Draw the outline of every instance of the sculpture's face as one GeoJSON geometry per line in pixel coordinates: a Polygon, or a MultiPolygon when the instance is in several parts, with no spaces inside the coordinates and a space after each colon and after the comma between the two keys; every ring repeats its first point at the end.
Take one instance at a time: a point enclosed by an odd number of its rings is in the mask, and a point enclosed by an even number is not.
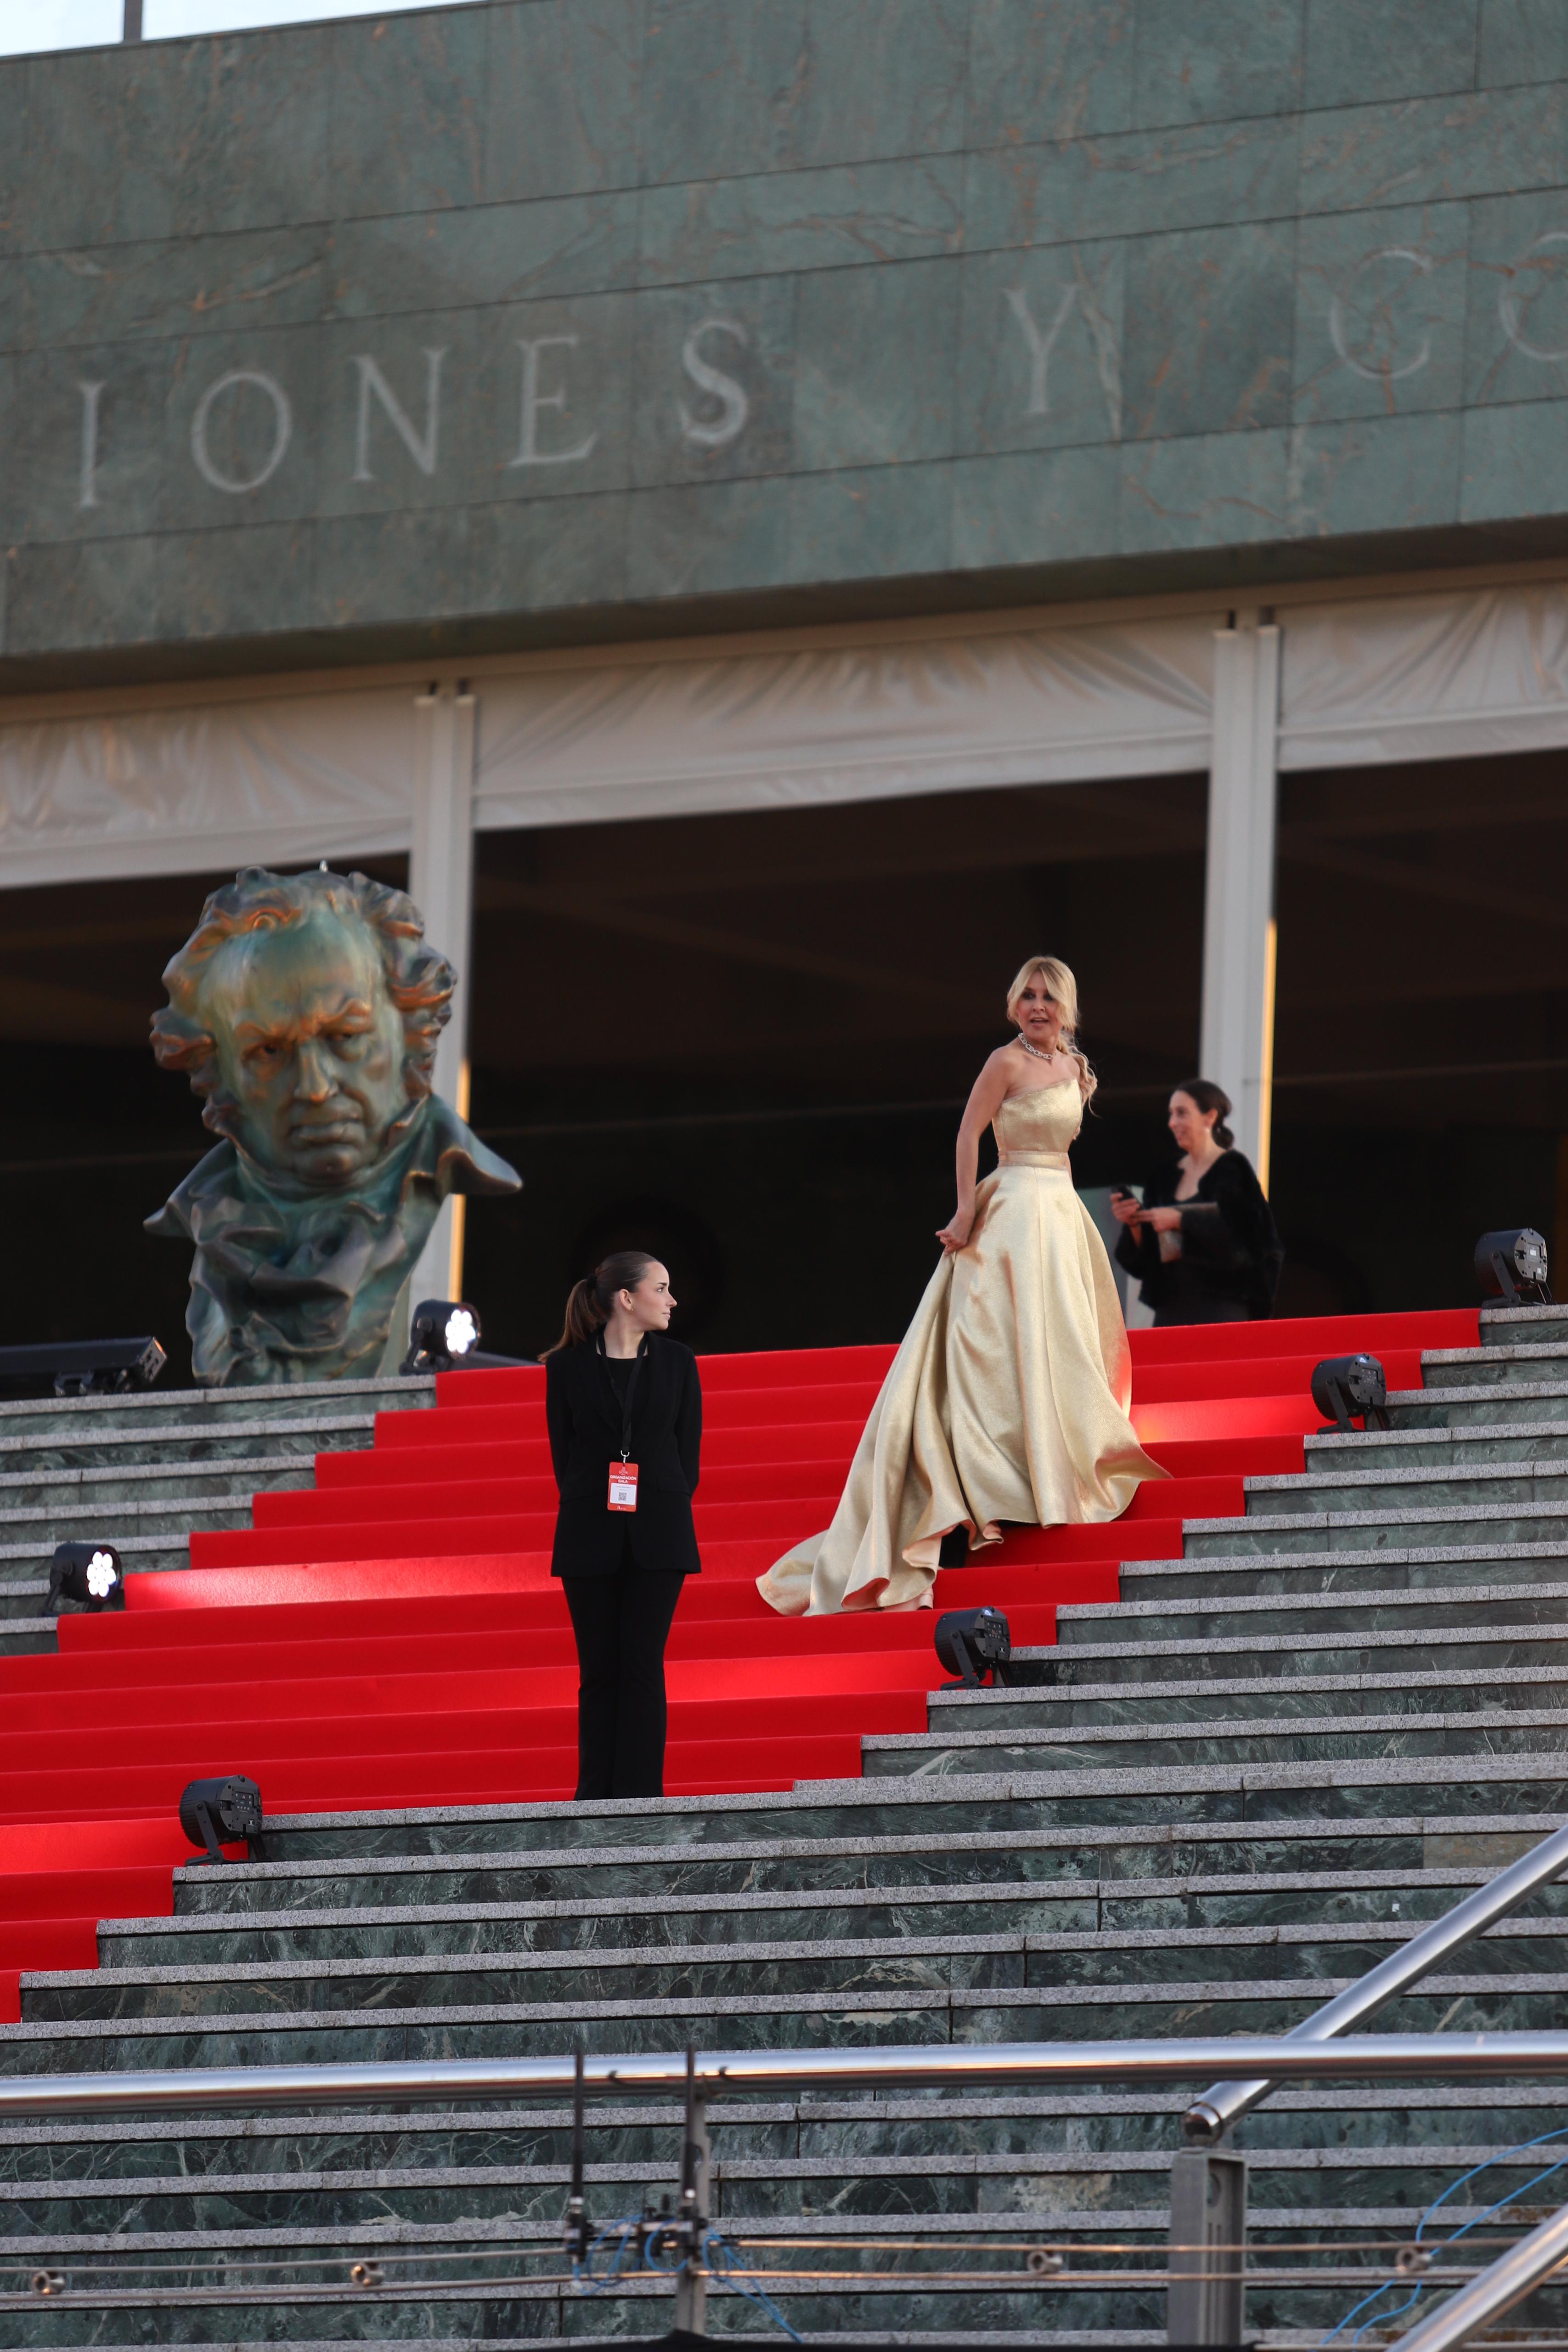
{"type": "Polygon", "coordinates": [[[365,926],[322,908],[298,923],[229,940],[214,957],[202,981],[199,1009],[216,1043],[221,1085],[240,1106],[235,1139],[260,1165],[312,1186],[331,1188],[347,1182],[382,1156],[389,1128],[408,1105],[402,1073],[404,1041],[402,1016],[391,999],[376,941],[365,926]]]}

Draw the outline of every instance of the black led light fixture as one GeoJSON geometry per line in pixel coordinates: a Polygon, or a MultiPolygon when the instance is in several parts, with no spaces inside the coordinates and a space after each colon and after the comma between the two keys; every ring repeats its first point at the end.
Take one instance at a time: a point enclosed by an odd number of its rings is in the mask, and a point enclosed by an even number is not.
{"type": "Polygon", "coordinates": [[[110,1543],[68,1540],[57,1545],[50,1566],[48,1612],[57,1615],[64,1601],[92,1613],[125,1609],[124,1574],[119,1550],[110,1543]]]}
{"type": "Polygon", "coordinates": [[[1483,1298],[1500,1298],[1506,1306],[1554,1304],[1548,1282],[1549,1267],[1547,1245],[1542,1236],[1532,1228],[1502,1229],[1483,1234],[1475,1246],[1475,1268],[1483,1298]]]}
{"type": "Polygon", "coordinates": [[[121,1393],[150,1388],[160,1377],[167,1360],[165,1350],[154,1336],[117,1339],[51,1342],[0,1348],[0,1383],[47,1384],[57,1396],[121,1393]]]}
{"type": "Polygon", "coordinates": [[[996,1684],[1007,1684],[1011,1646],[1009,1622],[1002,1611],[988,1605],[972,1609],[945,1612],[937,1621],[933,1637],[939,1663],[959,1680],[944,1687],[978,1688],[988,1671],[996,1684]]]}
{"type": "Polygon", "coordinates": [[[238,1774],[193,1780],[186,1787],[179,1802],[180,1823],[192,1846],[206,1849],[201,1859],[222,1865],[229,1859],[221,1851],[223,1843],[247,1840],[261,1833],[263,1817],[261,1791],[256,1781],[238,1774]]]}
{"type": "Polygon", "coordinates": [[[507,1369],[519,1367],[525,1360],[480,1350],[481,1324],[477,1309],[466,1302],[427,1300],[419,1303],[412,1318],[409,1352],[399,1369],[402,1376],[445,1372],[457,1369],[507,1369]]]}
{"type": "Polygon", "coordinates": [[[1312,1371],[1311,1388],[1313,1402],[1333,1429],[1343,1433],[1351,1433],[1359,1415],[1367,1428],[1387,1429],[1390,1425],[1386,1407],[1386,1384],[1384,1366],[1375,1356],[1365,1353],[1324,1360],[1312,1371]]]}

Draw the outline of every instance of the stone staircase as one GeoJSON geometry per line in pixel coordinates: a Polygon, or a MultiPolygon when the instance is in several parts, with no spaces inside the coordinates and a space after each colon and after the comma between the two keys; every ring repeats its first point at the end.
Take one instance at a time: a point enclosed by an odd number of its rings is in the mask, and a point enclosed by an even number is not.
{"type": "MultiPolygon", "coordinates": [[[[178,1874],[175,1917],[105,1925],[99,1969],[24,1978],[22,2025],[0,2030],[5,2074],[161,2067],[621,2050],[1146,2036],[1285,2029],[1559,1822],[1567,1808],[1568,1309],[1487,1317],[1480,1349],[1436,1353],[1387,1433],[1309,1441],[1306,1477],[1249,1481],[1246,1518],[1186,1523],[1182,1559],[1126,1565],[1121,1602],[1062,1608],[1057,1645],[1022,1654],[1023,1686],[933,1696],[924,1733],[866,1738],[863,1778],[764,1795],[272,1819],[245,1865],[178,1874]]],[[[569,2115],[478,2103],[449,2109],[159,2120],[114,2117],[0,2127],[0,2343],[32,2346],[587,2338],[667,2326],[667,2288],[585,2302],[559,2284],[569,2115]]],[[[722,2100],[712,2108],[716,2213],[739,2238],[792,2228],[810,2243],[757,2259],[811,2274],[773,2292],[794,2326],[812,2337],[1135,2344],[1164,2335],[1164,2289],[1125,2278],[1132,2248],[1159,2255],[1184,2093],[722,2100]],[[1040,2244],[1085,2250],[1059,2284],[1026,2267],[1040,2244]]],[[[1258,2265],[1249,2325],[1268,2345],[1313,2344],[1385,2276],[1430,2200],[1486,2155],[1568,2124],[1560,2086],[1456,2087],[1282,2091],[1243,2124],[1258,2265]]],[[[293,1480],[327,1425],[288,1397],[146,1416],[142,1440],[78,1439],[80,1410],[6,1437],[42,1510],[55,1466],[109,1476],[142,1443],[159,1476],[293,1480]]],[[[1380,2020],[1389,2031],[1559,2027],[1568,1992],[1568,1892],[1553,1887],[1380,2020]]],[[[589,2200],[598,2220],[634,2211],[675,2186],[676,2109],[591,2106],[589,2200]]],[[[1568,2200],[1568,2178],[1531,2187],[1551,2149],[1515,2156],[1443,2209],[1448,2231],[1510,2192],[1522,2199],[1455,2257],[1485,2262],[1508,2229],[1568,2200]]],[[[1568,2300],[1553,2289],[1510,2321],[1568,2341],[1568,2300]]],[[[723,2294],[709,2308],[714,2331],[770,2332],[756,2307],[723,2294]]],[[[332,1399],[369,1431],[370,1398],[332,1399]]]]}
{"type": "Polygon", "coordinates": [[[343,1451],[371,1444],[376,1410],[426,1406],[434,1401],[433,1379],[303,1383],[283,1390],[224,1393],[151,1391],[128,1395],[0,1403],[0,1656],[53,1647],[53,1621],[46,1613],[51,1554],[63,1539],[108,1540],[120,1550],[129,1572],[185,1569],[190,1529],[249,1527],[251,1496],[259,1490],[297,1486],[312,1456],[325,1446],[343,1451]]]}

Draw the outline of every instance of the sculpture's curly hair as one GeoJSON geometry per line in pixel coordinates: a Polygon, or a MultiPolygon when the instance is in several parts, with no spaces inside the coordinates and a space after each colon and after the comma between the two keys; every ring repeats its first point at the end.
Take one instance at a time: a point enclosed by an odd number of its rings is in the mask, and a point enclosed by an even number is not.
{"type": "Polygon", "coordinates": [[[204,1121],[221,1133],[228,1131],[228,1116],[238,1108],[232,1097],[220,1092],[216,1043],[196,1009],[201,981],[214,955],[229,939],[298,923],[322,908],[364,926],[376,941],[392,1000],[403,1017],[403,1081],[411,1100],[431,1092],[434,1053],[441,1030],[449,1019],[456,975],[449,961],[424,942],[423,920],[409,896],[356,872],[344,876],[320,869],[286,877],[261,866],[249,866],[208,898],[195,929],[162,974],[171,1003],[152,1018],[152,1044],[160,1066],[187,1073],[193,1091],[204,1099],[204,1121]]]}

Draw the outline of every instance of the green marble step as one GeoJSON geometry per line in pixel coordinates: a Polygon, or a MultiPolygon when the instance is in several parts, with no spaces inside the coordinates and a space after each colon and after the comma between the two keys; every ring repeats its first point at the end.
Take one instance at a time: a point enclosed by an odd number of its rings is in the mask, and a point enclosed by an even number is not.
{"type": "MultiPolygon", "coordinates": [[[[1175,1876],[1019,1879],[993,1875],[944,1887],[916,1882],[878,1888],[790,1888],[778,1892],[580,1895],[561,1899],[456,1896],[443,1902],[371,1902],[183,1913],[169,1918],[105,1922],[99,1929],[99,1957],[105,1967],[126,1969],[447,1953],[641,1951],[712,1944],[852,1940],[1064,1930],[1349,1920],[1404,1921],[1439,1916],[1490,1874],[1482,1868],[1211,1873],[1199,1881],[1175,1876]]],[[[1568,1888],[1552,1886],[1524,1906],[1529,1916],[1568,1916],[1568,1888]]]]}
{"type": "Polygon", "coordinates": [[[43,1613],[47,1588],[30,1584],[16,1587],[14,1593],[0,1591],[0,1658],[17,1655],[50,1654],[58,1650],[56,1616],[43,1613]],[[5,1602],[14,1598],[19,1602],[16,1615],[7,1613],[5,1602]]]}
{"type": "MultiPolygon", "coordinates": [[[[943,1899],[889,1906],[871,1895],[822,1907],[675,1915],[665,1928],[654,1903],[629,1915],[619,1936],[602,1916],[580,1922],[549,1906],[449,1906],[445,1916],[402,1921],[361,1911],[312,1923],[307,1914],[272,1927],[254,1917],[234,1927],[144,1922],[99,1932],[104,1966],[24,1978],[26,2022],[254,2017],[270,2010],[349,2011],[425,2005],[431,2011],[527,1999],[535,2003],[754,1994],[762,2002],[791,1993],[841,1996],[863,1985],[892,1992],[1076,1983],[1099,1998],[1121,1984],[1186,1974],[1214,1980],[1363,1971],[1416,1931],[1412,1922],[1382,1915],[1287,1921],[1256,1915],[1244,1894],[1231,1897],[1230,1916],[1216,1926],[1180,1926],[1178,1895],[1152,1897],[1152,1924],[1133,1924],[1134,1900],[1122,1898],[1114,1924],[1095,1925],[1098,1897],[996,1885],[983,1901],[949,1889],[943,1899]]],[[[1559,1907],[1502,1922],[1464,1955],[1468,1973],[1568,1972],[1568,1929],[1559,1907]]]]}
{"type": "Polygon", "coordinates": [[[306,1859],[181,1869],[174,1877],[175,1916],[179,1920],[319,1908],[513,1901],[574,1902],[697,1896],[742,1899],[806,1890],[961,1887],[998,1878],[1050,1884],[1164,1879],[1184,1885],[1245,1873],[1249,1885],[1281,1873],[1322,1874],[1346,1885],[1356,1873],[1386,1872],[1405,1879],[1431,1870],[1456,1885],[1495,1873],[1559,1825],[1554,1814],[1393,1817],[1364,1824],[1311,1819],[1256,1825],[1234,1821],[1155,1824],[1109,1823],[1096,1836],[1079,1828],[990,1828],[973,1842],[925,1834],[757,1840],[665,1847],[628,1843],[548,1849],[306,1859]]]}
{"type": "Polygon", "coordinates": [[[1352,1474],[1375,1470],[1414,1472],[1447,1468],[1462,1476],[1478,1464],[1492,1469],[1505,1465],[1568,1461],[1568,1413],[1560,1420],[1511,1419],[1481,1423],[1446,1424],[1308,1438],[1305,1443],[1305,1484],[1314,1486],[1322,1472],[1352,1474]]]}
{"type": "MultiPolygon", "coordinates": [[[[988,1733],[1013,1725],[1048,1730],[1228,1721],[1239,1724],[1376,1714],[1417,1717],[1447,1712],[1457,1698],[1452,1669],[1362,1673],[1360,1664],[1381,1664],[1380,1654],[1358,1651],[1333,1674],[1297,1673],[1276,1663],[1273,1671],[1226,1676],[1206,1670],[1200,1650],[1186,1674],[1179,1656],[1166,1659],[1169,1675],[1100,1683],[1092,1680],[1001,1692],[976,1694],[954,1700],[934,1694],[929,1727],[946,1739],[978,1727],[988,1733]],[[966,1714],[971,1697],[982,1703],[966,1714]]],[[[1486,1666],[1485,1697],[1497,1709],[1559,1707],[1568,1702],[1568,1663],[1550,1668],[1486,1666]]]]}
{"type": "MultiPolygon", "coordinates": [[[[47,1596],[54,1543],[42,1540],[31,1543],[0,1543],[0,1616],[36,1615],[42,1601],[35,1596],[47,1596]]],[[[189,1534],[186,1528],[174,1533],[131,1533],[118,1518],[113,1532],[103,1531],[104,1538],[114,1543],[131,1572],[148,1572],[189,1567],[189,1534]]]]}
{"type": "MultiPolygon", "coordinates": [[[[1223,1518],[1186,1519],[1182,1548],[1188,1558],[1280,1555],[1329,1549],[1362,1550],[1385,1545],[1400,1548],[1446,1548],[1456,1545],[1568,1542],[1568,1495],[1553,1497],[1506,1501],[1496,1496],[1489,1503],[1456,1501],[1438,1506],[1396,1500],[1330,1511],[1297,1507],[1223,1518]]],[[[1550,1490],[1552,1481],[1543,1477],[1542,1486],[1550,1490]]]]}
{"type": "Polygon", "coordinates": [[[1568,1758],[1568,1708],[1558,1705],[1452,1710],[1446,1711],[1266,1717],[1255,1724],[1223,1717],[1204,1721],[1146,1722],[945,1734],[940,1728],[915,1734],[869,1736],[862,1741],[866,1777],[915,1772],[946,1775],[972,1771],[1092,1769],[1098,1760],[1115,1770],[1146,1764],[1285,1762],[1385,1757],[1458,1758],[1560,1751],[1568,1758]]]}
{"type": "Polygon", "coordinates": [[[1059,1695],[1092,1685],[1099,1696],[1113,1691],[1131,1707],[1140,1705],[1177,1675],[1213,1680],[1248,1678],[1287,1693],[1312,1678],[1330,1677],[1347,1690],[1397,1675],[1406,1687],[1425,1689],[1454,1681],[1473,1689],[1469,1677],[1513,1670],[1552,1671],[1568,1667],[1568,1622],[1545,1618],[1524,1625],[1485,1622],[1408,1629],[1328,1631],[1314,1643],[1310,1631],[1246,1633],[1226,1636],[1023,1645],[1012,1652],[1009,1686],[983,1691],[938,1690],[927,1703],[957,1723],[954,1710],[971,1709],[976,1725],[993,1720],[996,1709],[1021,1689],[1032,1698],[1036,1688],[1059,1695]]]}
{"type": "MultiPolygon", "coordinates": [[[[219,1484],[216,1492],[204,1491],[192,1480],[170,1481],[172,1491],[146,1499],[108,1499],[69,1486],[31,1507],[0,1507],[0,1559],[48,1556],[57,1543],[68,1539],[108,1539],[122,1550],[139,1537],[162,1538],[166,1545],[183,1548],[193,1527],[204,1528],[249,1527],[251,1489],[274,1465],[264,1463],[238,1493],[219,1484]]],[[[299,1483],[299,1473],[292,1467],[267,1482],[282,1486],[299,1483]]],[[[215,1474],[218,1481],[232,1475],[232,1471],[215,1474]]]]}
{"type": "Polygon", "coordinates": [[[908,1776],[804,1783],[788,1794],[577,1805],[411,1809],[406,1812],[281,1817],[268,1821],[256,1843],[261,1860],[345,1863],[363,1857],[520,1853],[616,1843],[638,1856],[758,1840],[827,1837],[858,1841],[923,1834],[935,1844],[987,1841],[1012,1831],[1082,1832],[1098,1842],[1138,1828],[1180,1839],[1200,1823],[1207,1838],[1217,1825],[1250,1823],[1258,1835],[1288,1834],[1291,1825],[1365,1820],[1373,1835],[1418,1814],[1451,1835],[1464,1820],[1474,1820],[1477,1834],[1494,1835],[1511,1817],[1554,1825],[1568,1811],[1568,1781],[1557,1755],[1467,1759],[1458,1772],[1446,1772],[1434,1759],[1184,1769],[1163,1771],[966,1775],[946,1781],[908,1776]]]}
{"type": "MultiPolygon", "coordinates": [[[[396,2173],[351,2166],[205,2174],[183,2182],[157,2178],[0,2186],[0,2263],[53,2242],[64,2254],[90,2238],[184,2237],[198,2258],[203,2237],[242,2229],[277,2233],[280,2252],[302,2220],[316,2232],[424,2222],[447,2231],[524,2220],[560,2227],[567,2158],[551,2156],[541,2161],[419,2167],[396,2173]]],[[[1168,2209],[1170,2147],[865,2152],[742,2155],[715,2145],[711,2211],[732,2223],[818,2216],[920,2219],[932,2214],[1076,2214],[1079,2231],[1092,2236],[1095,2207],[1149,2208],[1148,2228],[1168,2209]]],[[[1308,2197],[1323,2200],[1325,2229],[1336,2230],[1335,2206],[1400,2202],[1419,2210],[1449,2186],[1457,2173],[1491,2156],[1497,2144],[1460,2141],[1340,2149],[1249,2148],[1249,2200],[1261,2228],[1272,2211],[1298,2210],[1308,2197]]],[[[667,2131],[664,2147],[638,2159],[588,2159],[584,2178],[591,2210],[600,2217],[635,2212],[670,2190],[678,2158],[667,2131]]],[[[1487,2174],[1498,2197],[1527,2187],[1541,2170],[1542,2157],[1520,2154],[1487,2174]]]]}
{"type": "MultiPolygon", "coordinates": [[[[1568,1366],[1564,1364],[1558,1378],[1457,1384],[1389,1392],[1387,1410],[1395,1431],[1430,1431],[1445,1428],[1482,1428],[1511,1423],[1556,1425],[1568,1419],[1568,1366]]],[[[1335,1433],[1322,1440],[1326,1444],[1346,1443],[1335,1433]]]]}
{"type": "MultiPolygon", "coordinates": [[[[482,1959],[275,1967],[264,1978],[208,1971],[81,1982],[69,1974],[23,1978],[24,2018],[0,2042],[0,2071],[14,2077],[49,2073],[564,2053],[580,2038],[590,2052],[680,2051],[685,2047],[800,2049],[1287,2032],[1355,1979],[1387,1943],[1359,1924],[1340,1946],[1327,1928],[1301,1948],[1281,1948],[1289,1929],[1170,1932],[1151,1937],[1141,1953],[1136,1937],[967,1939],[932,1950],[902,1939],[795,1962],[786,1948],[751,1948],[752,1958],[704,1947],[685,1962],[673,1952],[657,1962],[598,1954],[590,1968],[509,1956],[504,1968],[482,1959]],[[95,2014],[36,2016],[75,2001],[95,2014]],[[1237,1973],[1242,1942],[1259,1972],[1237,1973]],[[218,2006],[240,2001],[248,1981],[260,2007],[218,2006]]],[[[1505,1954],[1476,1947],[1464,1971],[1437,1974],[1381,2014],[1386,2032],[1549,2031],[1560,2024],[1568,1973],[1534,1963],[1565,1942],[1554,1923],[1522,1922],[1505,1954]],[[1525,1939],[1539,1927],[1540,1951],[1525,1939]]]]}
{"type": "Polygon", "coordinates": [[[151,1390],[128,1395],[0,1402],[0,1450],[12,1442],[78,1448],[105,1443],[120,1446],[155,1444],[171,1430],[217,1434],[255,1423],[297,1423],[315,1410],[368,1415],[379,1411],[427,1409],[434,1403],[434,1380],[429,1377],[296,1383],[222,1390],[151,1390]]]}
{"type": "Polygon", "coordinates": [[[1568,1344],[1568,1305],[1561,1303],[1540,1306],[1486,1306],[1481,1311],[1479,1327],[1483,1351],[1520,1344],[1528,1339],[1542,1344],[1568,1344]]]}
{"type": "Polygon", "coordinates": [[[1471,1587],[1493,1575],[1505,1576],[1515,1589],[1533,1581],[1568,1588],[1568,1544],[1475,1544],[1190,1558],[1123,1562],[1120,1570],[1122,1608],[1145,1600],[1364,1593],[1380,1595],[1399,1591],[1437,1592],[1452,1586],[1471,1587]]]}
{"type": "Polygon", "coordinates": [[[1568,1608],[1568,1582],[1515,1582],[1499,1581],[1357,1591],[1197,1593],[1118,1602],[1063,1604],[1058,1611],[1058,1641],[1062,1651],[1085,1643],[1128,1650],[1167,1640],[1261,1637],[1275,1640],[1296,1633],[1319,1644],[1341,1633],[1348,1649],[1376,1633],[1396,1633],[1417,1644],[1424,1629],[1530,1628],[1561,1623],[1568,1608]]]}
{"type": "Polygon", "coordinates": [[[1549,1381],[1568,1377],[1568,1348],[1560,1338],[1516,1338],[1476,1349],[1424,1350],[1422,1357],[1423,1387],[1427,1390],[1549,1381]]]}
{"type": "Polygon", "coordinates": [[[135,1467],[163,1468],[173,1474],[254,1456],[307,1465],[319,1449],[351,1450],[372,1444],[374,1412],[336,1412],[323,1409],[313,1415],[298,1408],[289,1416],[256,1414],[207,1425],[171,1423],[115,1428],[74,1439],[68,1432],[42,1436],[0,1435],[0,1492],[14,1480],[67,1472],[128,1473],[135,1467]]]}
{"type": "Polygon", "coordinates": [[[282,1456],[251,1452],[223,1460],[183,1463],[165,1459],[101,1467],[0,1471],[0,1538],[40,1519],[47,1525],[67,1517],[106,1529],[158,1504],[203,1514],[216,1501],[230,1502],[244,1511],[256,1488],[301,1488],[314,1484],[310,1456],[297,1452],[282,1456]]]}
{"type": "Polygon", "coordinates": [[[1493,1520],[1521,1506],[1568,1514],[1568,1459],[1548,1458],[1539,1444],[1532,1457],[1519,1461],[1460,1465],[1450,1471],[1419,1466],[1318,1471],[1310,1461],[1305,1473],[1248,1478],[1244,1483],[1248,1518],[1320,1512],[1335,1516],[1369,1511],[1479,1507],[1493,1520]]]}
{"type": "MultiPolygon", "coordinates": [[[[492,2172],[507,2167],[554,2168],[559,2183],[570,2159],[569,2108],[419,2108],[404,2113],[180,2118],[81,2117],[67,2125],[10,2126],[0,2131],[0,2184],[19,2200],[68,2188],[79,2198],[160,2189],[173,2194],[222,2178],[267,2187],[295,2174],[375,2174],[400,2187],[430,2172],[492,2172]]],[[[842,2161],[852,2158],[1007,2154],[1092,2160],[1100,2155],[1148,2154],[1167,2164],[1187,2099],[1177,2092],[942,2096],[903,2095],[789,2102],[732,2098],[713,2103],[708,2126],[716,2159],[842,2161]]],[[[1330,2162],[1397,2145],[1445,2163],[1450,2148],[1476,2145],[1503,2149],[1559,2124],[1563,2104],[1560,2085],[1524,2083],[1498,2088],[1400,2084],[1385,2090],[1333,2085],[1276,2092],[1239,2129],[1249,2153],[1317,2150],[1330,2162]]],[[[661,2163],[668,2174],[683,2115],[679,2106],[589,2105],[585,2146],[591,2163],[661,2163]]]]}

